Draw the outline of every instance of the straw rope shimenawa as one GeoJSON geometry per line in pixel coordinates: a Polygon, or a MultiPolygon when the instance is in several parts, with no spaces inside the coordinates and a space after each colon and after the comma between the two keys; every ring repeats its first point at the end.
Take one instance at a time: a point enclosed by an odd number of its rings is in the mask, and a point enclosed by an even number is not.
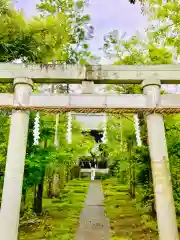
{"type": "Polygon", "coordinates": [[[67,112],[86,113],[109,113],[113,114],[130,113],[145,113],[149,114],[156,113],[160,113],[171,114],[180,113],[180,107],[171,107],[173,108],[167,107],[143,108],[105,108],[107,107],[101,108],[92,108],[72,107],[50,107],[52,106],[44,107],[24,106],[3,105],[2,105],[0,105],[0,109],[9,111],[14,110],[34,111],[38,111],[50,113],[67,112]]]}

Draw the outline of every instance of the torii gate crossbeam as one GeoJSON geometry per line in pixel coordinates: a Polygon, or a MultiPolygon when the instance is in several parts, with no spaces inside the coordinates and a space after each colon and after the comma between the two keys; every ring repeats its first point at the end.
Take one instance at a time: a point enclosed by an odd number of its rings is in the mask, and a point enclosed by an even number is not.
{"type": "Polygon", "coordinates": [[[94,81],[95,84],[140,84],[146,79],[157,79],[161,81],[161,84],[176,84],[180,83],[180,64],[164,65],[143,65],[139,66],[119,65],[121,66],[114,65],[96,66],[68,65],[64,65],[42,64],[38,65],[36,64],[32,65],[18,64],[0,63],[0,83],[8,83],[13,82],[15,78],[27,78],[32,79],[34,83],[63,83],[76,84],[80,83],[85,80],[94,81]]]}
{"type": "MultiPolygon", "coordinates": [[[[167,108],[174,107],[177,113],[180,108],[180,99],[179,95],[160,95],[160,88],[161,84],[176,84],[180,83],[180,65],[124,66],[75,66],[53,65],[34,65],[12,64],[0,64],[0,83],[7,83],[14,82],[14,87],[15,91],[13,95],[7,94],[0,94],[0,108],[11,107],[16,109],[12,113],[5,174],[0,217],[0,239],[7,240],[17,240],[18,236],[18,229],[24,168],[24,162],[26,150],[29,116],[28,110],[50,108],[73,110],[82,109],[94,111],[94,107],[101,110],[114,108],[128,112],[128,108],[134,108],[136,113],[139,109],[145,110],[148,108],[152,109],[159,108],[167,108]],[[33,83],[81,83],[90,81],[96,84],[143,84],[144,94],[140,95],[103,96],[91,95],[87,93],[80,96],[65,95],[61,96],[43,96],[31,94],[33,83]]],[[[147,116],[147,122],[149,142],[149,147],[151,159],[158,225],[160,240],[179,240],[178,234],[175,210],[170,175],[163,117],[159,110],[158,114],[150,111],[147,116]]]]}

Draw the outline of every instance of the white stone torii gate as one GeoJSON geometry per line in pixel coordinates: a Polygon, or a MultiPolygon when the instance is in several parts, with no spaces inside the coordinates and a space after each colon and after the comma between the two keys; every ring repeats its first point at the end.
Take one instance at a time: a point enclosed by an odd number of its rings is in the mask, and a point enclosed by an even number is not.
{"type": "Polygon", "coordinates": [[[176,84],[180,83],[180,65],[123,66],[78,66],[48,65],[0,64],[0,83],[9,83],[14,82],[14,94],[0,94],[0,108],[13,108],[11,119],[11,123],[8,148],[2,200],[0,216],[0,239],[5,240],[17,240],[23,178],[29,117],[29,110],[44,110],[56,112],[64,111],[85,112],[133,112],[144,111],[148,112],[147,121],[150,154],[151,158],[154,188],[156,204],[157,218],[160,240],[179,240],[178,234],[170,174],[168,163],[168,157],[165,134],[163,116],[160,114],[164,111],[175,112],[180,112],[180,95],[174,94],[170,94],[160,95],[160,88],[161,84],[176,84]],[[143,84],[144,94],[139,94],[129,95],[123,94],[118,96],[114,95],[99,95],[95,94],[67,95],[66,94],[49,96],[32,94],[33,83],[81,83],[85,81],[97,84],[143,84]]]}

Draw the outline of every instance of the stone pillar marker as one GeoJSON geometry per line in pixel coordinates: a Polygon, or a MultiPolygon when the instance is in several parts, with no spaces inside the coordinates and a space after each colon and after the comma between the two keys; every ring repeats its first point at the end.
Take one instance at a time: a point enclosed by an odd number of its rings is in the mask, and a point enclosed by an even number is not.
{"type": "MultiPolygon", "coordinates": [[[[29,112],[25,111],[19,111],[13,110],[12,112],[10,129],[8,146],[7,155],[6,167],[4,181],[1,209],[0,212],[0,239],[5,240],[18,240],[18,231],[20,210],[22,190],[23,179],[24,171],[24,166],[26,151],[27,140],[29,120],[29,112]]],[[[32,80],[24,78],[19,78],[14,80],[14,86],[15,90],[14,95],[14,104],[23,105],[28,105],[32,89],[32,80]]]]}
{"type": "MultiPolygon", "coordinates": [[[[168,159],[168,154],[166,142],[164,123],[163,116],[155,113],[147,115],[148,138],[149,140],[149,148],[151,160],[151,164],[153,179],[154,191],[156,207],[157,217],[157,221],[159,233],[159,240],[179,240],[176,218],[175,207],[173,197],[171,178],[168,159]]],[[[160,100],[160,81],[156,80],[146,80],[143,82],[144,92],[147,98],[147,107],[154,107],[158,105],[160,100]]]]}

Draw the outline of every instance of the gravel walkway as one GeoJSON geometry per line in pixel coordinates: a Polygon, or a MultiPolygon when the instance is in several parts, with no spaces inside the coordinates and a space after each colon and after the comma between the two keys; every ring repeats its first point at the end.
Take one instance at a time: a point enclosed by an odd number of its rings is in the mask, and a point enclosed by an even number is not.
{"type": "Polygon", "coordinates": [[[108,221],[104,214],[104,209],[103,205],[104,197],[102,189],[101,184],[100,182],[92,181],[89,187],[88,193],[85,201],[85,205],[80,217],[80,224],[76,235],[75,240],[110,240],[110,230],[108,221]]]}

